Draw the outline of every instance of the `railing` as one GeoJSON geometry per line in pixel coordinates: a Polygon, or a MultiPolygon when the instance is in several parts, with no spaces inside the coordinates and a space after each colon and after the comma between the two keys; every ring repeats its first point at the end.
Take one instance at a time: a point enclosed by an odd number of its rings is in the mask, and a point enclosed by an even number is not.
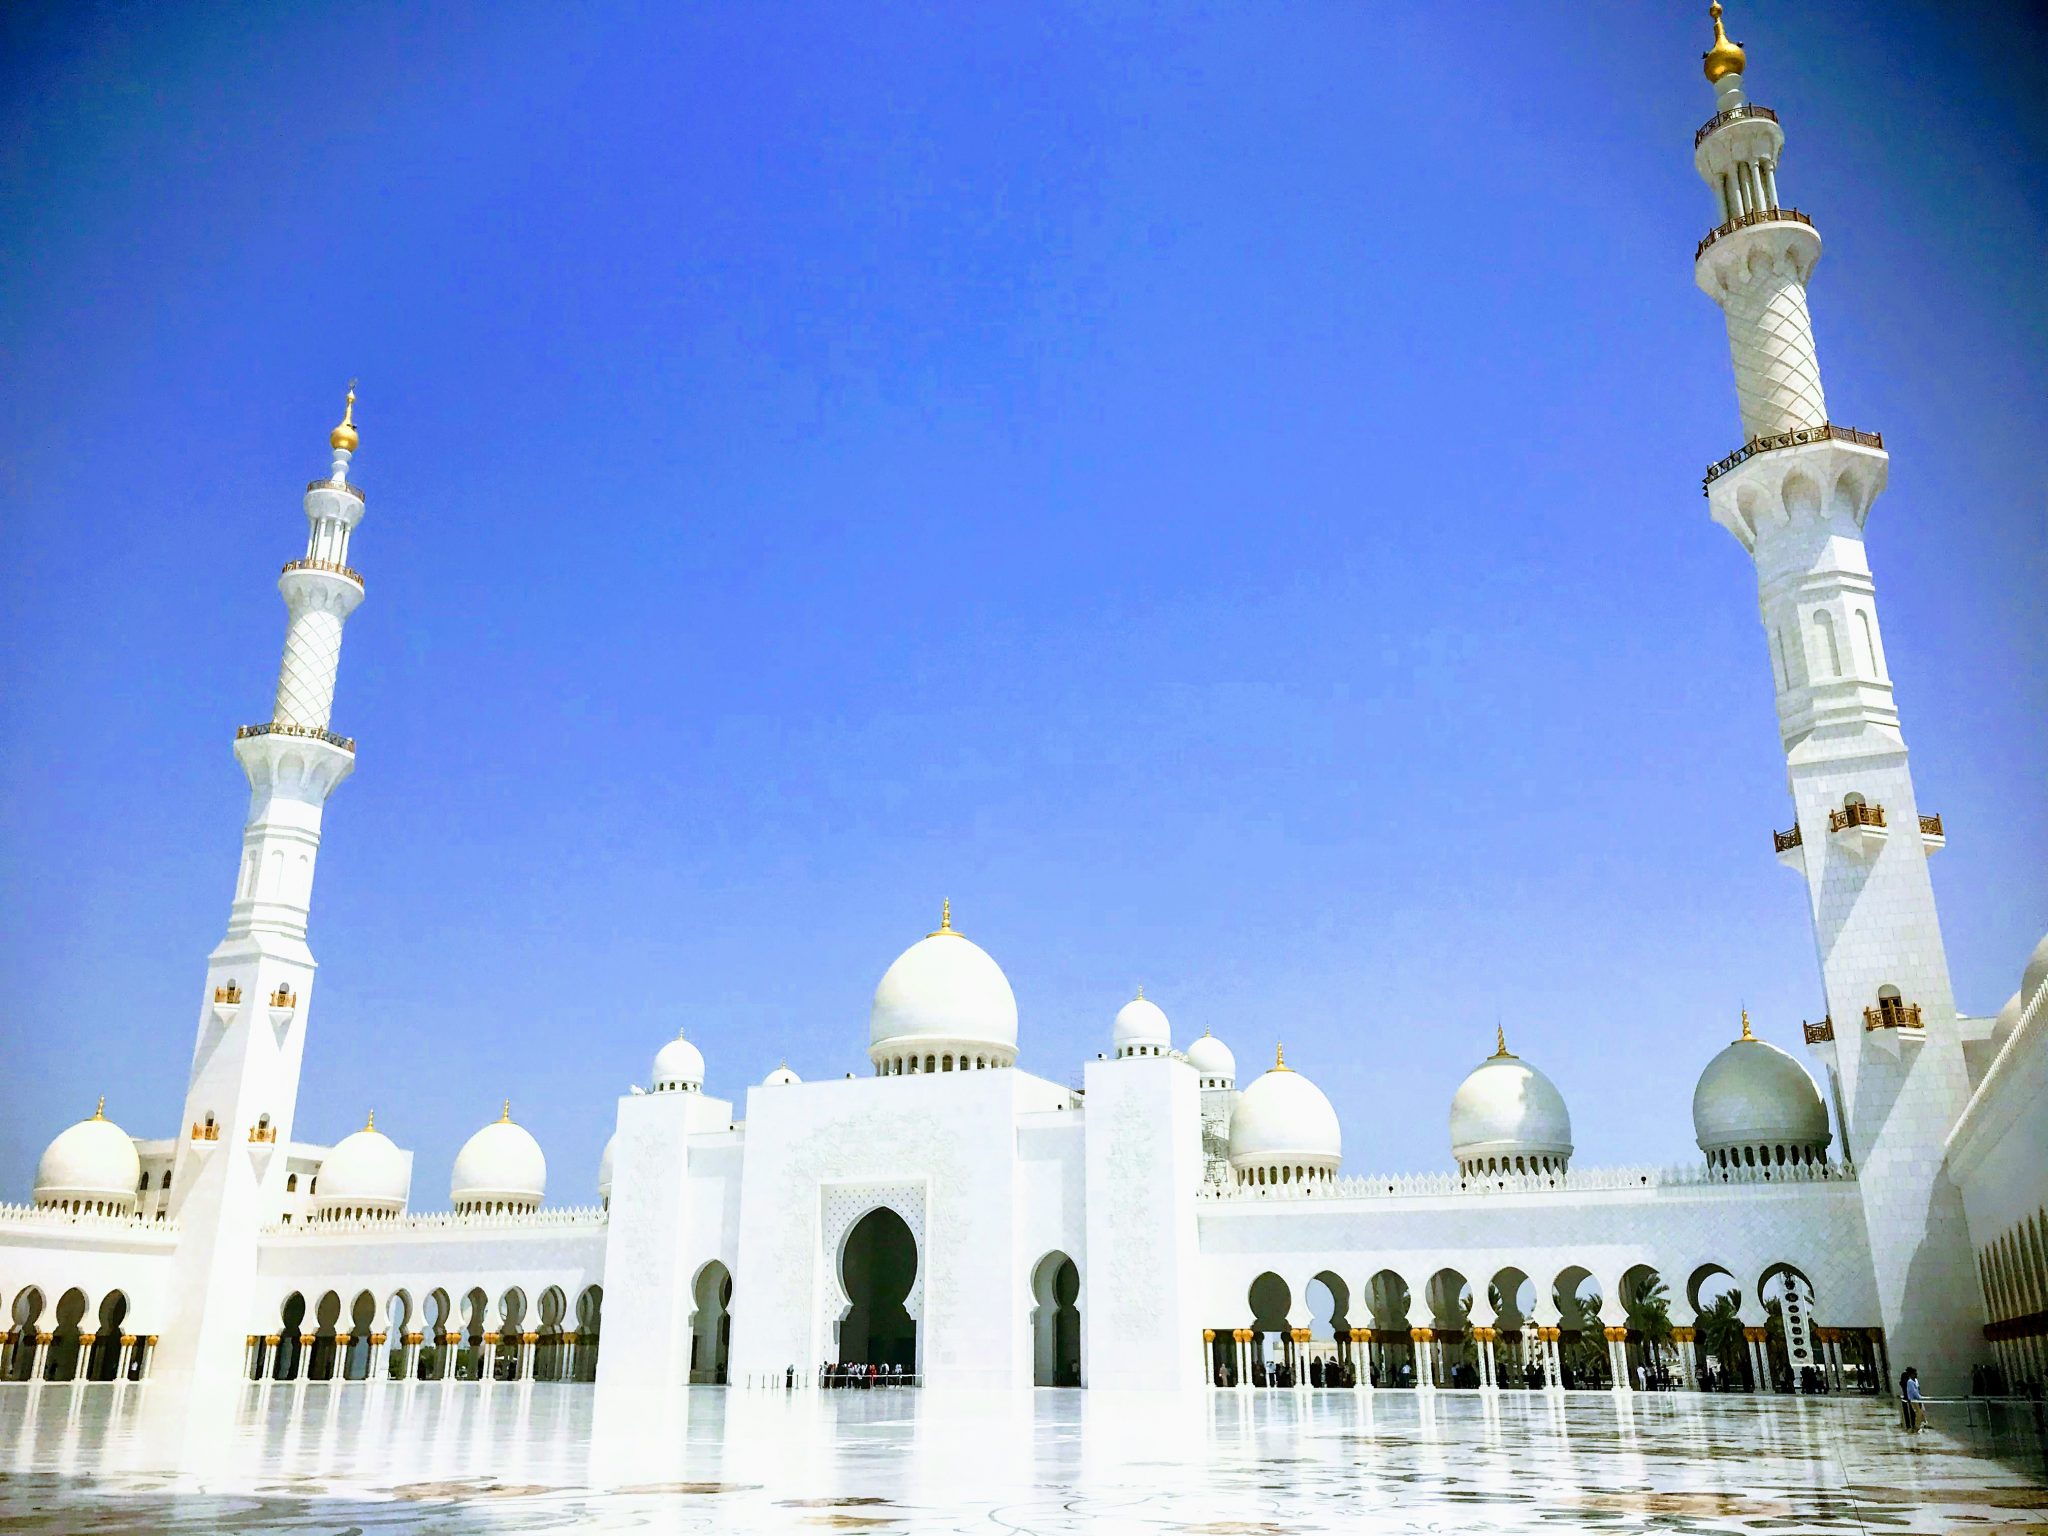
{"type": "Polygon", "coordinates": [[[469,1232],[571,1227],[597,1229],[608,1223],[608,1211],[603,1206],[548,1208],[525,1212],[462,1214],[447,1211],[413,1215],[395,1215],[358,1219],[323,1218],[302,1224],[280,1223],[263,1228],[264,1236],[284,1238],[371,1233],[387,1236],[395,1232],[469,1232]]]}
{"type": "Polygon", "coordinates": [[[1920,814],[1919,821],[1920,830],[1925,836],[1945,837],[1941,814],[1920,814]]]}
{"type": "Polygon", "coordinates": [[[1704,1188],[1729,1184],[1854,1182],[1857,1170],[1847,1163],[1725,1169],[1695,1165],[1574,1170],[1563,1173],[1464,1176],[1454,1172],[1388,1176],[1347,1176],[1323,1183],[1275,1186],[1203,1185],[1197,1192],[1197,1198],[1222,1202],[1271,1201],[1329,1203],[1348,1200],[1453,1197],[1496,1197],[1522,1194],[1638,1191],[1661,1188],[1704,1188]]]}
{"type": "Polygon", "coordinates": [[[297,1001],[296,994],[285,985],[281,985],[269,998],[268,1007],[282,1009],[295,1008],[297,1001]]]}
{"type": "Polygon", "coordinates": [[[1829,811],[1829,828],[1831,833],[1854,827],[1884,828],[1887,824],[1883,805],[1852,802],[1840,808],[1829,811]]]}
{"type": "Polygon", "coordinates": [[[204,1141],[211,1142],[219,1140],[219,1130],[218,1125],[210,1122],[206,1124],[192,1123],[190,1130],[190,1139],[194,1141],[204,1141]]]}
{"type": "Polygon", "coordinates": [[[1833,1041],[1835,1037],[1831,1014],[1816,1022],[1803,1022],[1805,1042],[1809,1046],[1833,1041]]]}
{"type": "Polygon", "coordinates": [[[1866,1007],[1863,1011],[1866,1032],[1884,1028],[1923,1028],[1921,1004],[1911,1004],[1885,999],[1877,1007],[1866,1007]]]}
{"type": "Polygon", "coordinates": [[[1802,846],[1803,839],[1800,827],[1796,823],[1790,830],[1781,832],[1774,830],[1772,834],[1775,852],[1780,854],[1802,846]]]}
{"type": "Polygon", "coordinates": [[[1732,122],[1745,119],[1761,119],[1775,123],[1780,120],[1774,110],[1753,104],[1743,104],[1718,113],[1698,129],[1695,136],[1695,150],[1718,129],[1732,122]]]}
{"type": "Polygon", "coordinates": [[[1695,260],[1720,239],[1741,229],[1768,223],[1788,222],[1813,227],[1812,219],[1796,208],[1772,206],[1757,209],[1741,214],[1712,230],[1699,241],[1695,254],[1695,260]]]}
{"type": "Polygon", "coordinates": [[[1707,468],[1703,478],[1703,495],[1714,480],[1760,453],[1829,440],[1836,440],[1882,449],[1884,445],[1882,434],[1824,423],[1818,426],[1793,429],[1787,432],[1749,439],[1741,448],[1707,468]]]}
{"type": "Polygon", "coordinates": [[[351,753],[355,751],[356,744],[353,738],[342,736],[322,728],[302,726],[275,721],[237,727],[236,740],[274,735],[315,739],[351,753]]]}
{"type": "Polygon", "coordinates": [[[216,987],[214,994],[214,1002],[218,1004],[238,1004],[241,1000],[241,990],[236,983],[232,982],[223,987],[216,987]]]}
{"type": "Polygon", "coordinates": [[[313,570],[339,575],[352,581],[361,588],[366,585],[360,573],[342,563],[309,557],[284,563],[280,574],[301,570],[313,570]]]}
{"type": "Polygon", "coordinates": [[[320,490],[338,490],[350,495],[366,506],[366,497],[363,491],[355,485],[330,479],[317,479],[308,483],[306,488],[308,493],[320,490]]]}
{"type": "Polygon", "coordinates": [[[276,1128],[272,1126],[259,1126],[250,1127],[248,1138],[251,1143],[265,1143],[274,1144],[277,1136],[276,1128]]]}

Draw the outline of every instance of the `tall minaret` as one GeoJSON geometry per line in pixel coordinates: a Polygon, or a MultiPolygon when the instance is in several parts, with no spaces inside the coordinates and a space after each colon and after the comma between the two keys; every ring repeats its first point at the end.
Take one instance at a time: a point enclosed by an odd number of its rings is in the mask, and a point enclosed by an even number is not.
{"type": "MultiPolygon", "coordinates": [[[[1781,203],[1778,170],[1784,139],[1776,113],[1746,100],[1743,50],[1727,39],[1714,3],[1715,43],[1703,60],[1719,109],[1696,134],[1695,165],[1714,195],[1718,222],[1696,251],[1696,281],[1724,310],[1741,414],[1743,447],[1706,471],[1710,512],[1752,555],[1797,825],[1776,838],[1781,858],[1806,876],[1830,1021],[1808,1035],[1830,1078],[1845,1147],[1858,1167],[1883,1325],[1894,1370],[1917,1364],[1931,1392],[1962,1391],[1979,1348],[1975,1274],[1961,1200],[1943,1167],[1943,1141],[1969,1095],[1951,986],[1926,859],[1943,844],[1939,819],[1920,814],[1890,682],[1864,540],[1866,514],[1888,479],[1882,437],[1832,424],[1823,391],[1805,289],[1822,247],[1809,217],[1781,203]]],[[[1853,1326],[1881,1320],[1842,1315],[1818,1297],[1820,1319],[1853,1326]]]]}
{"type": "Polygon", "coordinates": [[[363,578],[348,565],[349,541],[366,508],[363,493],[346,479],[357,441],[351,387],[343,420],[331,433],[331,475],[308,486],[303,504],[310,529],[305,556],[285,565],[278,584],[289,618],[271,719],[237,729],[234,752],[251,786],[239,871],[225,936],[209,957],[169,1208],[180,1229],[172,1293],[184,1311],[161,1333],[159,1368],[219,1375],[237,1370],[251,1325],[252,1283],[258,1230],[281,1203],[286,1147],[290,1141],[316,963],[306,942],[307,920],[325,800],[354,767],[354,741],[328,729],[344,623],[364,595],[363,578]]]}

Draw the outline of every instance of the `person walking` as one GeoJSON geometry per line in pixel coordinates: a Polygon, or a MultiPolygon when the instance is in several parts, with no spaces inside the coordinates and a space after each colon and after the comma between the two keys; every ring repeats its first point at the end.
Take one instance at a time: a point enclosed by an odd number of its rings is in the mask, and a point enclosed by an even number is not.
{"type": "Polygon", "coordinates": [[[1908,1366],[1901,1379],[1902,1409],[1905,1428],[1911,1433],[1917,1434],[1923,1430],[1925,1422],[1924,1402],[1918,1379],[1917,1368],[1908,1366]]]}

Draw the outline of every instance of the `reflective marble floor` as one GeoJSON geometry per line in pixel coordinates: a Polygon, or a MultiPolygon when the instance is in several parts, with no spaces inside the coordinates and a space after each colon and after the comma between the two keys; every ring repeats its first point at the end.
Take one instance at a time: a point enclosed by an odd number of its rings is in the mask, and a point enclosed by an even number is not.
{"type": "Polygon", "coordinates": [[[1966,1429],[1961,1407],[1938,1406],[1925,1436],[1905,1438],[1886,1403],[1739,1397],[1275,1392],[1190,1394],[692,1391],[594,1423],[591,1388],[527,1384],[228,1386],[202,1401],[160,1384],[0,1386],[0,1529],[35,1532],[514,1532],[567,1531],[989,1533],[1093,1531],[1248,1536],[1364,1530],[1462,1533],[1539,1531],[2048,1533],[2048,1494],[2021,1463],[1992,1458],[1966,1429]]]}

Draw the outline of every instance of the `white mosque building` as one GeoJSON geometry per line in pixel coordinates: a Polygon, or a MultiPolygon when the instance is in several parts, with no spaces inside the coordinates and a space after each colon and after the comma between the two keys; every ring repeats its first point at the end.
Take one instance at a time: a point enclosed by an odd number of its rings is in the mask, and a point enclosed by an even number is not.
{"type": "Polygon", "coordinates": [[[326,800],[355,767],[354,743],[330,724],[344,624],[365,594],[350,549],[367,504],[347,475],[358,444],[352,392],[327,475],[306,489],[307,548],[279,577],[289,620],[273,710],[233,743],[252,792],[227,932],[206,961],[187,1098],[169,1137],[138,1139],[97,1111],[49,1143],[28,1205],[0,1208],[0,1380],[50,1383],[234,1374],[270,1383],[593,1381],[601,1399],[698,1383],[815,1383],[821,1361],[897,1367],[932,1385],[1136,1387],[1318,1383],[1355,1389],[1636,1388],[1638,1370],[1774,1390],[1848,1390],[1915,1363],[1933,1392],[1963,1390],[1977,1367],[2025,1381],[2048,1369],[2048,939],[1995,1020],[1958,1015],[1927,867],[1945,831],[1917,802],[1885,657],[1863,528],[1888,472],[1881,438],[1830,420],[1808,314],[1807,285],[1822,248],[1812,218],[1781,202],[1779,116],[1745,96],[1743,51],[1724,36],[1717,6],[1705,73],[1718,99],[1693,148],[1715,208],[1694,272],[1727,321],[1743,445],[1705,472],[1709,511],[1752,557],[1795,817],[1774,852],[1808,886],[1826,1010],[1798,1041],[1809,1063],[1741,1028],[1699,1071],[1691,1109],[1701,1156],[1686,1168],[1581,1166],[1564,1093],[1504,1039],[1448,1093],[1450,1140],[1440,1169],[1389,1178],[1345,1174],[1339,1117],[1308,1075],[1261,1042],[1250,1069],[1216,1036],[1180,1040],[1155,999],[1124,1002],[1077,1088],[1027,1069],[1018,1002],[998,962],[942,915],[880,974],[868,1020],[867,1075],[804,1083],[786,1069],[718,1097],[716,1068],[682,1034],[652,1050],[647,1084],[625,1095],[587,1203],[550,1203],[548,1159],[509,1105],[456,1156],[443,1205],[414,1188],[413,1157],[372,1123],[329,1148],[294,1140],[301,1059],[316,989],[307,925],[326,800]]]}

